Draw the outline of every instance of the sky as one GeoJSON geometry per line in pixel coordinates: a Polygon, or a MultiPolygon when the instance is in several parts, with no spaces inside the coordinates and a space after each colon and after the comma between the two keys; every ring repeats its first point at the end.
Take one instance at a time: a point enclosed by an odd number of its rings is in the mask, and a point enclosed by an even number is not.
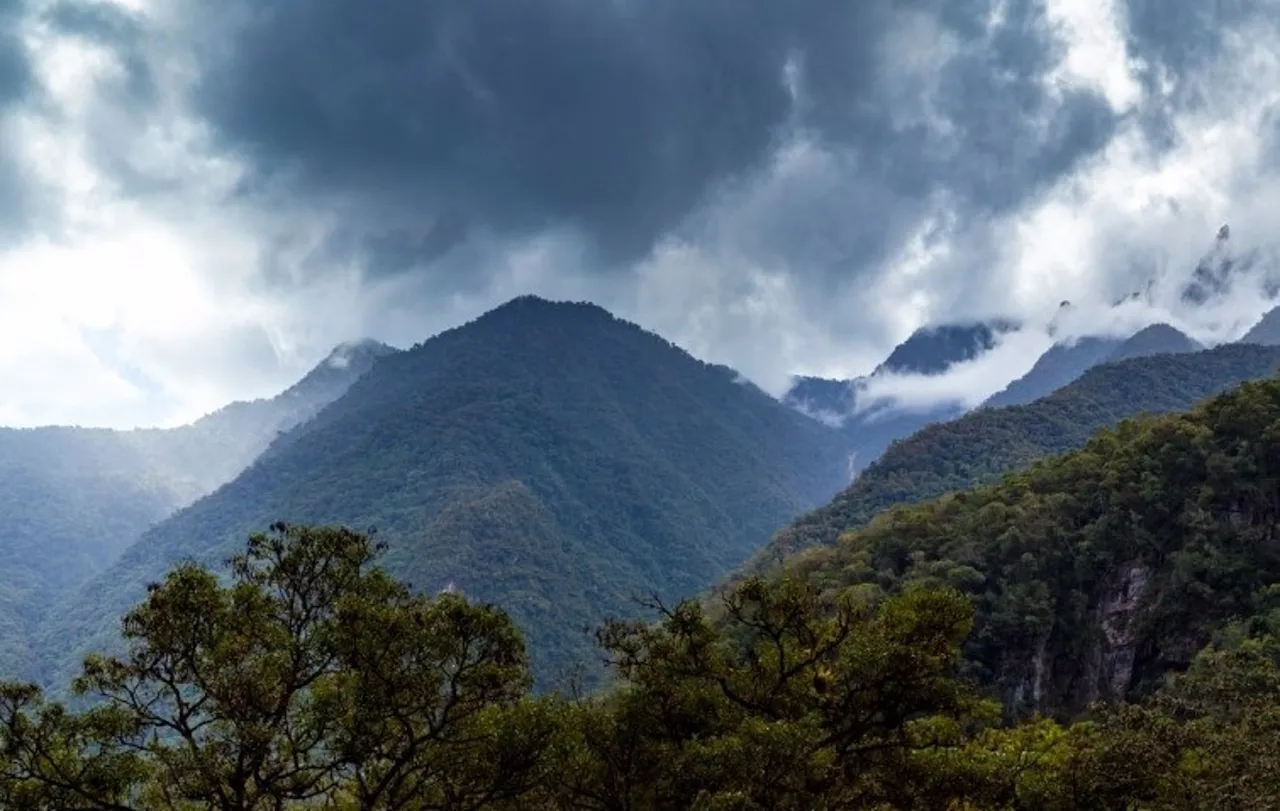
{"type": "Polygon", "coordinates": [[[176,425],[233,400],[269,395],[287,386],[341,341],[368,336],[407,347],[522,293],[595,302],[779,394],[793,373],[846,377],[868,372],[918,326],[994,317],[1014,318],[1028,325],[991,356],[927,385],[978,400],[1028,368],[1052,339],[1169,321],[1207,344],[1238,337],[1267,309],[1280,208],[1280,0],[493,0],[219,0],[0,0],[0,424],[176,425]],[[1199,260],[1232,256],[1237,270],[1195,307],[1182,292],[1199,260]]]}

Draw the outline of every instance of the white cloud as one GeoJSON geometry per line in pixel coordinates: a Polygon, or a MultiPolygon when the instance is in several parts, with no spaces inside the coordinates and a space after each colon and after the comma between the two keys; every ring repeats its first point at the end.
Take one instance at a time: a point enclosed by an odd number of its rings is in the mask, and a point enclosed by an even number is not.
{"type": "Polygon", "coordinates": [[[1135,65],[1127,52],[1123,34],[1124,16],[1116,0],[1045,0],[1045,8],[1050,23],[1055,26],[1066,44],[1067,52],[1058,70],[1051,75],[1051,81],[1067,84],[1080,84],[1100,90],[1114,109],[1121,111],[1132,109],[1140,100],[1141,88],[1133,69],[1135,65]]]}
{"type": "Polygon", "coordinates": [[[1053,341],[1043,332],[1032,329],[1004,333],[992,349],[971,360],[955,364],[943,374],[931,375],[903,374],[878,374],[867,379],[857,398],[856,411],[861,412],[887,404],[906,410],[925,411],[942,404],[957,404],[966,408],[976,407],[1005,386],[1010,381],[1028,372],[1038,357],[1052,345],[1053,341]]]}

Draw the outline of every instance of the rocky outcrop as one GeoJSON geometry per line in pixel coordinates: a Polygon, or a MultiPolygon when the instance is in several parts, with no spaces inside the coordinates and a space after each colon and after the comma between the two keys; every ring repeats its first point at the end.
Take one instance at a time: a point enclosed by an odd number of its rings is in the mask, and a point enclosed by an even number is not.
{"type": "Polygon", "coordinates": [[[1095,678],[1090,681],[1097,686],[1102,694],[1096,697],[1108,700],[1119,700],[1127,694],[1133,683],[1135,661],[1138,641],[1132,627],[1132,620],[1146,590],[1149,577],[1148,569],[1140,563],[1131,563],[1119,572],[1116,584],[1104,596],[1099,608],[1099,626],[1102,632],[1101,644],[1098,653],[1099,667],[1095,678]]]}
{"type": "Polygon", "coordinates": [[[1134,620],[1148,589],[1150,571],[1142,563],[1132,562],[1115,571],[1091,610],[1087,608],[1079,617],[1085,636],[1077,636],[1078,630],[1066,635],[1089,639],[1085,645],[1067,650],[1062,648],[1064,632],[1061,627],[1053,629],[1040,639],[1029,656],[1005,663],[1001,681],[1008,686],[1003,695],[1006,713],[1011,717],[1027,713],[1053,714],[1064,710],[1069,714],[1083,710],[1097,701],[1116,701],[1124,698],[1134,686],[1141,643],[1134,620]]]}

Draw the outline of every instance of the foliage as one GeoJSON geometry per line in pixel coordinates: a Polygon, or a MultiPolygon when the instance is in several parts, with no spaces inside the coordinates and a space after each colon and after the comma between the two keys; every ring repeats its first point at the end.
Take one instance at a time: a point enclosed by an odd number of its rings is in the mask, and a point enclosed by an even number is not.
{"type": "Polygon", "coordinates": [[[874,593],[892,593],[915,584],[957,587],[974,598],[976,631],[964,646],[970,675],[995,688],[1009,710],[1075,711],[1099,698],[1116,698],[1150,689],[1170,667],[1184,666],[1216,630],[1237,619],[1261,618],[1277,606],[1273,585],[1280,577],[1280,549],[1275,538],[1280,506],[1280,379],[1247,383],[1182,415],[1133,419],[1100,433],[1082,449],[1007,476],[998,484],[886,512],[863,529],[847,534],[836,547],[806,552],[788,566],[836,592],[852,585],[874,593]]]}
{"type": "Polygon", "coordinates": [[[554,730],[547,708],[533,707],[523,697],[530,683],[522,639],[503,613],[448,594],[429,600],[370,566],[375,549],[367,537],[341,529],[279,527],[256,537],[230,564],[232,583],[220,586],[214,574],[189,563],[175,568],[122,623],[129,650],[122,658],[91,656],[74,688],[99,702],[79,716],[42,702],[34,688],[10,684],[0,696],[7,770],[2,789],[35,807],[267,809],[326,802],[354,808],[409,809],[480,807],[523,790],[554,730]]]}
{"type": "Polygon", "coordinates": [[[918,585],[874,603],[853,588],[829,594],[798,578],[748,579],[726,594],[718,621],[691,600],[659,609],[659,622],[611,621],[596,636],[619,682],[609,693],[572,698],[528,695],[531,680],[521,637],[503,611],[451,594],[417,596],[374,564],[377,548],[368,537],[343,528],[275,526],[235,556],[226,582],[192,563],[178,566],[124,620],[127,654],[87,660],[75,691],[99,702],[78,712],[46,699],[31,685],[0,683],[0,805],[26,811],[142,811],[288,809],[376,810],[609,811],[864,809],[871,811],[1199,811],[1275,807],[1280,788],[1280,648],[1265,623],[1234,626],[1145,704],[1095,709],[1093,718],[1065,725],[1038,718],[1007,726],[957,673],[961,644],[972,624],[969,602],[954,589],[918,585]]]}
{"type": "Polygon", "coordinates": [[[1035,460],[1083,446],[1095,432],[1142,413],[1162,413],[1185,410],[1206,397],[1225,391],[1247,380],[1268,377],[1280,361],[1280,348],[1245,345],[1231,345],[1193,354],[1165,354],[1096,367],[1074,383],[1028,406],[978,410],[951,422],[931,425],[893,446],[830,503],[797,519],[778,535],[743,568],[746,573],[766,571],[788,554],[811,547],[833,545],[842,532],[864,526],[873,516],[896,505],[915,503],[990,482],[1009,472],[1027,467],[1035,460]]]}
{"type": "Polygon", "coordinates": [[[605,627],[599,638],[624,686],[581,711],[574,737],[574,757],[558,796],[563,808],[707,808],[802,809],[822,807],[866,807],[904,800],[923,802],[909,779],[916,754],[935,744],[934,737],[980,708],[953,676],[959,643],[968,629],[968,604],[955,592],[910,592],[875,609],[847,594],[825,606],[815,591],[795,580],[774,584],[752,579],[727,596],[728,624],[714,624],[693,601],[664,611],[660,624],[614,623],[605,627]]]}

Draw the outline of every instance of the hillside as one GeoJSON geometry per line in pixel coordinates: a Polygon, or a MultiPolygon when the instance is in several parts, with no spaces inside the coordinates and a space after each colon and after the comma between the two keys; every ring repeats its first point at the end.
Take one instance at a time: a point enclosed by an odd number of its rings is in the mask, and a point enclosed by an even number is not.
{"type": "Polygon", "coordinates": [[[808,551],[789,564],[823,588],[859,587],[889,593],[917,583],[957,587],[972,597],[976,612],[974,629],[964,647],[969,674],[996,689],[1009,712],[1079,712],[1095,700],[1134,698],[1157,686],[1167,670],[1183,668],[1223,625],[1266,615],[1279,606],[1274,585],[1280,577],[1276,460],[1280,458],[1280,379],[1249,382],[1184,414],[1142,417],[1101,432],[1081,449],[1006,476],[997,484],[886,512],[833,547],[808,551]]]}
{"type": "Polygon", "coordinates": [[[378,344],[341,346],[302,380],[278,397],[234,404],[180,428],[125,431],[63,427],[0,430],[0,565],[0,675],[23,674],[33,662],[32,637],[50,607],[62,603],[74,589],[105,568],[149,527],[223,483],[245,468],[278,434],[311,417],[322,406],[337,397],[378,358],[391,350],[378,344]]]}
{"type": "Polygon", "coordinates": [[[1280,348],[1245,345],[1229,345],[1193,354],[1159,355],[1095,367],[1074,383],[1030,405],[976,411],[949,423],[933,425],[894,445],[829,504],[803,516],[779,532],[747,567],[748,572],[772,565],[780,556],[806,547],[832,545],[843,531],[861,526],[879,512],[894,505],[916,502],[989,482],[1010,471],[1024,467],[1040,457],[1080,447],[1096,431],[1143,412],[1161,413],[1186,409],[1202,399],[1249,380],[1270,376],[1280,361],[1280,348]]]}
{"type": "Polygon", "coordinates": [[[50,620],[44,641],[64,669],[71,649],[108,643],[116,616],[140,597],[144,586],[182,557],[218,563],[249,534],[277,520],[373,527],[389,546],[388,569],[428,592],[450,587],[508,608],[528,635],[537,674],[545,682],[588,648],[584,627],[608,615],[635,612],[634,598],[656,590],[666,598],[694,593],[745,559],[761,540],[796,514],[824,501],[849,480],[838,433],[774,400],[727,369],[702,363],[667,342],[590,305],[554,304],[526,296],[382,362],[311,422],[287,436],[234,481],[153,529],[50,620]]]}
{"type": "Polygon", "coordinates": [[[1122,340],[1098,337],[1083,337],[1072,343],[1058,343],[1048,349],[1037,361],[1031,370],[985,401],[982,406],[992,408],[1027,404],[1046,396],[1075,381],[1090,369],[1104,362],[1121,347],[1122,340]]]}
{"type": "Polygon", "coordinates": [[[1055,344],[1041,356],[1030,371],[987,400],[983,407],[999,407],[1027,404],[1046,396],[1071,383],[1090,369],[1102,363],[1162,354],[1173,354],[1198,351],[1204,347],[1174,328],[1164,324],[1157,324],[1146,328],[1125,339],[1092,336],[1055,344]]]}
{"type": "Polygon", "coordinates": [[[1280,307],[1271,310],[1238,341],[1239,343],[1254,344],[1273,346],[1280,345],[1280,307]]]}

